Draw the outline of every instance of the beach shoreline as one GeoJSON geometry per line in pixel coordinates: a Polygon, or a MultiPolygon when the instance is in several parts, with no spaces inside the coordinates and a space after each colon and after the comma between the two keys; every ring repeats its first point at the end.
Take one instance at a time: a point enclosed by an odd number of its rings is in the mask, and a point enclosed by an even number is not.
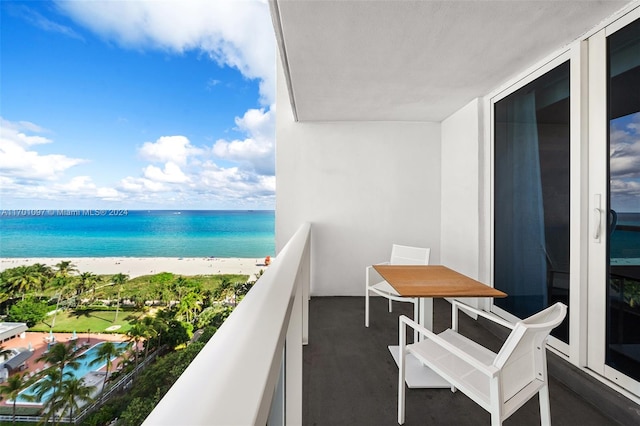
{"type": "Polygon", "coordinates": [[[28,266],[38,263],[46,265],[55,269],[55,265],[63,261],[70,261],[75,267],[79,273],[90,272],[99,275],[105,275],[121,273],[128,275],[130,279],[140,276],[157,274],[163,272],[168,272],[185,276],[227,274],[240,274],[255,277],[261,270],[265,270],[264,258],[229,258],[207,257],[186,257],[182,258],[172,257],[71,257],[59,258],[49,257],[37,258],[0,258],[0,271],[21,266],[28,266]]]}

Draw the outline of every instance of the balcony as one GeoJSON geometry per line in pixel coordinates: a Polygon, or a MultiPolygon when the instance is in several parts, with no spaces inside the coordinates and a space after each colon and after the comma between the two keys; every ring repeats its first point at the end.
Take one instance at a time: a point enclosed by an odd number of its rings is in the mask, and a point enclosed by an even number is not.
{"type": "MultiPolygon", "coordinates": [[[[145,421],[144,425],[264,425],[395,425],[396,421],[397,368],[387,349],[388,345],[397,344],[398,314],[411,315],[411,305],[396,303],[394,313],[388,313],[386,299],[373,298],[371,306],[371,328],[364,328],[364,297],[308,297],[310,266],[310,225],[303,225],[281,251],[272,265],[145,421]]],[[[552,420],[555,425],[597,425],[640,424],[640,407],[549,352],[549,370],[552,420]]],[[[490,424],[489,414],[459,392],[453,393],[446,389],[410,389],[407,394],[406,425],[427,423],[465,425],[490,424]]],[[[502,345],[501,333],[480,322],[461,315],[460,331],[495,351],[502,345]]],[[[533,399],[507,420],[506,425],[539,425],[538,400],[533,399]]],[[[444,300],[434,300],[434,330],[439,331],[449,326],[450,316],[449,304],[444,300]]]]}
{"type": "MultiPolygon", "coordinates": [[[[371,322],[369,330],[364,327],[364,297],[323,297],[310,299],[309,344],[304,348],[303,425],[397,425],[397,368],[387,349],[388,345],[397,344],[398,314],[412,315],[410,304],[394,303],[394,313],[388,313],[386,299],[374,298],[371,303],[371,322]]],[[[554,425],[612,425],[640,423],[640,407],[581,372],[577,371],[558,356],[548,352],[548,360],[552,421],[554,425]]],[[[447,389],[411,389],[407,391],[406,425],[432,424],[445,425],[490,425],[490,415],[460,392],[453,393],[447,389]]],[[[483,324],[462,314],[460,329],[466,335],[495,351],[500,348],[503,339],[483,324]]],[[[523,426],[540,424],[538,400],[533,398],[503,424],[523,426]]],[[[443,330],[450,326],[450,303],[437,298],[434,302],[434,330],[443,330]]]]}

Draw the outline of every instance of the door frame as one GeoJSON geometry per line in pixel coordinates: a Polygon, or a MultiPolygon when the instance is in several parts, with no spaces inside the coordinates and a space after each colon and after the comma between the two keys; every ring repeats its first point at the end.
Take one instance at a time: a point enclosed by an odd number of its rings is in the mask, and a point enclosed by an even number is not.
{"type": "Polygon", "coordinates": [[[607,301],[607,257],[608,235],[606,231],[608,214],[607,195],[609,189],[608,174],[609,153],[608,148],[608,138],[609,126],[607,110],[608,101],[607,94],[607,37],[640,18],[640,8],[636,8],[603,28],[588,38],[588,91],[589,95],[588,106],[589,157],[588,169],[590,226],[592,234],[588,237],[588,307],[589,315],[587,321],[589,336],[586,352],[588,368],[636,395],[640,395],[640,382],[606,365],[607,301]]]}

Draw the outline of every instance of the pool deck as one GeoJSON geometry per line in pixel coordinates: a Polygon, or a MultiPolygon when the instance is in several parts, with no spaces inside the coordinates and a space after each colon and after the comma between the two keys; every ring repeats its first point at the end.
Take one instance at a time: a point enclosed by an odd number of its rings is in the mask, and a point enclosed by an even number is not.
{"type": "MultiPolygon", "coordinates": [[[[25,374],[37,373],[41,371],[45,368],[45,362],[41,361],[36,361],[47,349],[49,334],[48,332],[26,332],[24,338],[20,337],[15,337],[2,343],[3,349],[20,348],[29,348],[30,343],[33,350],[33,354],[26,362],[26,368],[19,373],[25,374]]],[[[86,345],[90,347],[98,343],[105,341],[121,342],[127,340],[126,335],[101,333],[91,333],[90,336],[86,333],[77,333],[77,346],[86,345]]],[[[73,333],[53,333],[56,343],[67,343],[72,341],[73,333]]],[[[0,402],[0,405],[6,405],[6,402],[0,402]]]]}

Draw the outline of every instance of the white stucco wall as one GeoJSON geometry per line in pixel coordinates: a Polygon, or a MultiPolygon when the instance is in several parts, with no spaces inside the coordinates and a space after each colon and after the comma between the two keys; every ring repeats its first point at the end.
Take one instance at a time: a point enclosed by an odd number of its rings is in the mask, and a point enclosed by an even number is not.
{"type": "Polygon", "coordinates": [[[284,81],[281,74],[278,79],[278,99],[276,141],[276,249],[280,250],[302,222],[312,222],[312,258],[311,295],[364,295],[364,267],[370,264],[388,260],[392,243],[432,247],[431,262],[438,263],[440,255],[440,124],[408,122],[329,122],[295,123],[293,119],[284,81]]]}
{"type": "Polygon", "coordinates": [[[442,122],[442,145],[441,152],[442,164],[441,187],[441,260],[443,264],[474,278],[479,279],[479,187],[480,177],[479,172],[480,154],[479,143],[481,120],[481,102],[477,98],[442,122]]]}

